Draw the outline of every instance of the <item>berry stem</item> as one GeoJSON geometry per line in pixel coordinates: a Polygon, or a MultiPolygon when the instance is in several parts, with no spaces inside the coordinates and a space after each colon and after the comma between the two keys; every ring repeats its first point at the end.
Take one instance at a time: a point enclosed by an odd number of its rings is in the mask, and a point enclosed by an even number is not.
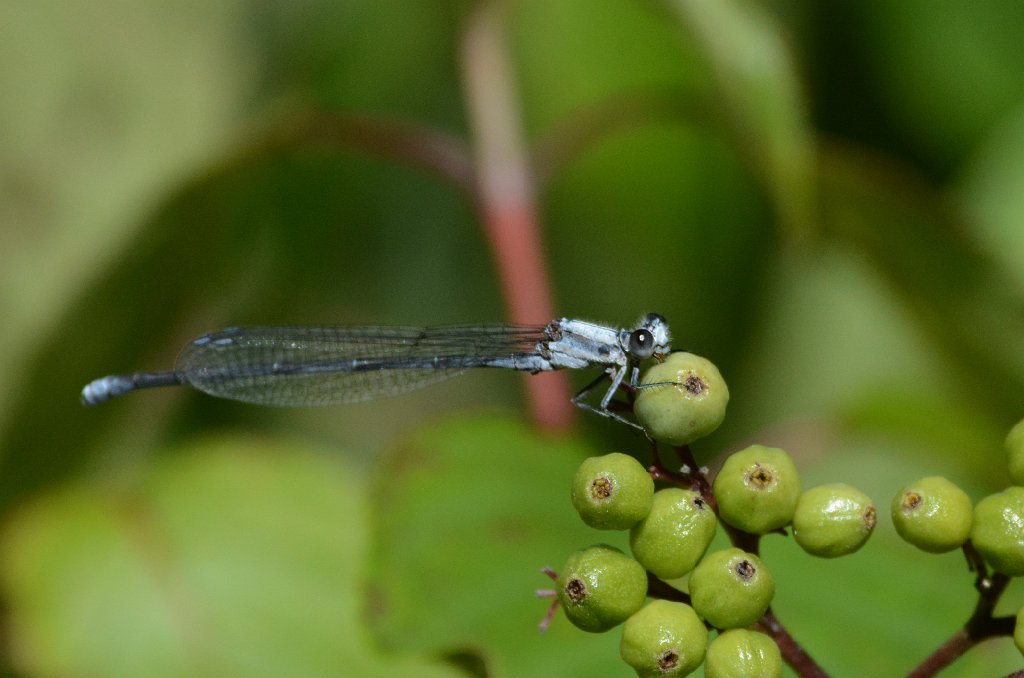
{"type": "Polygon", "coordinates": [[[979,593],[979,598],[974,611],[968,621],[954,634],[908,674],[908,678],[926,678],[934,675],[951,664],[980,642],[995,637],[1012,635],[1015,623],[1015,617],[993,617],[994,608],[1010,581],[1010,577],[1000,573],[988,574],[986,566],[971,544],[969,541],[962,547],[972,569],[978,573],[975,586],[979,593]]]}
{"type": "Polygon", "coordinates": [[[717,514],[718,510],[717,503],[712,492],[711,486],[706,477],[697,464],[693,454],[689,446],[685,445],[674,448],[682,466],[689,469],[690,488],[700,493],[702,497],[712,508],[717,514]]]}
{"type": "MultiPolygon", "coordinates": [[[[713,493],[712,488],[705,474],[697,464],[689,445],[674,448],[682,466],[691,470],[688,476],[673,474],[665,469],[661,463],[655,446],[655,462],[659,469],[672,476],[687,483],[677,482],[680,486],[697,491],[714,512],[719,515],[718,505],[713,493]]],[[[742,531],[720,520],[720,524],[729,536],[731,543],[738,548],[755,555],[759,555],[759,536],[742,531]]],[[[652,473],[656,479],[670,479],[657,476],[652,473]]]]}
{"type": "Polygon", "coordinates": [[[648,583],[648,596],[653,598],[683,603],[687,604],[691,604],[691,600],[689,595],[677,589],[651,573],[647,571],[648,583]]]}
{"type": "Polygon", "coordinates": [[[657,443],[651,440],[652,458],[653,463],[649,470],[650,474],[654,480],[660,480],[684,488],[688,488],[693,484],[690,476],[671,470],[663,462],[657,443]]]}
{"type": "Polygon", "coordinates": [[[828,674],[802,647],[792,636],[770,609],[757,623],[757,627],[771,637],[777,644],[784,659],[797,674],[805,678],[828,678],[828,674]]]}

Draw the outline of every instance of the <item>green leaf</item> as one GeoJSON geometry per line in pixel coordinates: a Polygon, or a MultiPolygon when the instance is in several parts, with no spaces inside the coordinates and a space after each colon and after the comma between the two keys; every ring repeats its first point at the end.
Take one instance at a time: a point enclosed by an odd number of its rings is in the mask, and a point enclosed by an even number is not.
{"type": "MultiPolygon", "coordinates": [[[[489,676],[574,676],[615,675],[608,667],[622,667],[622,676],[629,671],[618,659],[618,635],[593,635],[577,630],[559,613],[546,634],[539,633],[537,625],[547,610],[550,600],[534,598],[534,590],[552,588],[554,583],[539,571],[544,565],[559,570],[571,552],[595,543],[610,543],[626,550],[625,533],[595,531],[584,526],[569,503],[571,479],[581,458],[599,453],[571,438],[542,437],[522,424],[500,417],[452,420],[418,434],[394,450],[378,467],[373,498],[377,540],[373,577],[379,597],[375,602],[375,628],[386,646],[426,652],[450,652],[472,647],[485,658],[489,676]]],[[[647,447],[638,436],[637,447],[647,447]]]]}
{"type": "Polygon", "coordinates": [[[361,574],[366,541],[363,481],[334,460],[291,445],[230,438],[190,444],[138,478],[107,488],[80,483],[49,493],[28,505],[11,520],[3,536],[2,580],[9,606],[9,622],[22,670],[34,675],[176,676],[271,675],[455,676],[435,664],[384,658],[375,650],[360,620],[364,604],[361,574]]]}
{"type": "Polygon", "coordinates": [[[780,26],[769,15],[754,4],[724,0],[716,2],[701,0],[669,0],[668,5],[676,13],[699,52],[707,61],[714,74],[718,96],[712,100],[712,105],[719,107],[731,136],[757,174],[774,204],[777,219],[790,239],[805,239],[814,223],[814,140],[795,61],[780,26]]]}
{"type": "Polygon", "coordinates": [[[1024,108],[1019,108],[992,130],[967,167],[956,196],[971,219],[966,225],[978,240],[982,249],[993,258],[1016,283],[1018,290],[1024,290],[1024,227],[1024,195],[1019,189],[1024,183],[1024,108]]]}
{"type": "Polygon", "coordinates": [[[1024,353],[1019,349],[1024,332],[1024,299],[1008,276],[972,242],[965,237],[956,215],[936,207],[937,196],[907,171],[879,156],[849,152],[841,147],[831,147],[823,154],[821,182],[825,234],[860,251],[878,276],[897,295],[918,325],[918,331],[943,354],[943,374],[949,393],[963,402],[964,407],[984,411],[1006,430],[1020,418],[1020,403],[1024,401],[1024,353]]]}

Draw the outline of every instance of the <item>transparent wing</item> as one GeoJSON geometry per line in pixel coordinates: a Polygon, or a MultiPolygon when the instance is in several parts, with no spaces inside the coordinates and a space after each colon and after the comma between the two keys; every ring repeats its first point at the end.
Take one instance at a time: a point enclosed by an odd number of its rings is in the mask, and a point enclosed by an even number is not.
{"type": "Polygon", "coordinates": [[[451,377],[469,368],[490,365],[497,359],[536,354],[537,344],[546,339],[544,326],[479,325],[426,328],[373,326],[347,327],[268,327],[234,328],[206,335],[190,343],[178,357],[175,371],[196,388],[215,396],[260,404],[286,406],[319,406],[363,401],[408,391],[451,377]]]}

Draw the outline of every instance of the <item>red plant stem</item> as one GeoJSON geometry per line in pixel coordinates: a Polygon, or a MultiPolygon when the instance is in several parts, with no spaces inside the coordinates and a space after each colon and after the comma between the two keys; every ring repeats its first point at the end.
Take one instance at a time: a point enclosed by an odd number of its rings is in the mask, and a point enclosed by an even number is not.
{"type": "Polygon", "coordinates": [[[756,625],[774,640],[787,664],[794,669],[796,673],[804,678],[827,678],[828,674],[802,647],[791,635],[770,609],[769,609],[756,625]]]}
{"type": "Polygon", "coordinates": [[[964,552],[972,566],[978,573],[975,586],[979,593],[979,598],[974,611],[964,626],[953,635],[908,674],[908,678],[927,678],[934,675],[951,664],[980,642],[993,637],[1012,635],[1016,621],[1014,617],[993,617],[995,606],[1010,581],[1010,577],[999,573],[988,575],[986,566],[969,541],[964,547],[964,552]]]}
{"type": "MultiPolygon", "coordinates": [[[[519,323],[545,323],[556,317],[540,233],[534,181],[520,120],[518,99],[506,48],[502,7],[496,2],[480,1],[470,14],[464,36],[462,55],[463,74],[475,159],[478,209],[496,262],[501,286],[511,321],[519,323]]],[[[568,379],[562,372],[529,377],[525,383],[533,419],[546,429],[563,429],[574,419],[568,379]]]]}

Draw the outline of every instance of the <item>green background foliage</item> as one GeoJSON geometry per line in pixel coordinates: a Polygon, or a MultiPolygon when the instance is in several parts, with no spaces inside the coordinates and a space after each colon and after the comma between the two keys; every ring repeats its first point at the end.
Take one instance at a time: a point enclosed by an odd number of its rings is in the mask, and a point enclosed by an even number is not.
{"type": "MultiPolygon", "coordinates": [[[[2,3],[0,9],[0,337],[5,353],[0,401],[0,600],[5,615],[3,668],[36,675],[630,675],[617,658],[617,634],[588,636],[557,617],[546,636],[535,632],[547,604],[531,594],[551,584],[539,572],[587,544],[625,539],[581,526],[568,501],[569,482],[581,457],[618,450],[645,455],[644,441],[607,421],[582,416],[567,434],[543,434],[530,426],[515,375],[475,374],[394,400],[323,410],[267,410],[173,390],[143,393],[92,410],[79,406],[78,391],[90,379],[109,373],[168,368],[186,340],[232,324],[449,323],[503,320],[503,301],[476,207],[459,187],[396,157],[331,137],[338,119],[348,115],[438,130],[459,150],[470,144],[460,43],[473,2],[388,0],[224,2],[2,3]]],[[[1000,439],[1024,411],[1024,55],[1019,48],[1024,4],[1006,1],[704,2],[697,0],[517,0],[504,3],[520,111],[537,170],[544,241],[560,314],[625,324],[654,309],[670,319],[678,347],[709,357],[720,367],[733,395],[724,427],[694,448],[703,463],[753,442],[783,447],[797,459],[806,486],[842,480],[863,489],[883,508],[900,485],[923,475],[946,474],[977,499],[1007,484],[1000,439]]],[[[968,618],[973,581],[959,553],[929,557],[898,541],[883,509],[877,533],[858,554],[835,562],[810,559],[789,538],[767,537],[763,554],[779,584],[774,609],[808,650],[837,675],[894,675],[910,669],[968,618]]],[[[1008,638],[978,647],[948,675],[997,675],[1021,664],[1008,638]]],[[[1000,612],[1011,614],[1022,600],[1015,582],[1000,612]]]]}

